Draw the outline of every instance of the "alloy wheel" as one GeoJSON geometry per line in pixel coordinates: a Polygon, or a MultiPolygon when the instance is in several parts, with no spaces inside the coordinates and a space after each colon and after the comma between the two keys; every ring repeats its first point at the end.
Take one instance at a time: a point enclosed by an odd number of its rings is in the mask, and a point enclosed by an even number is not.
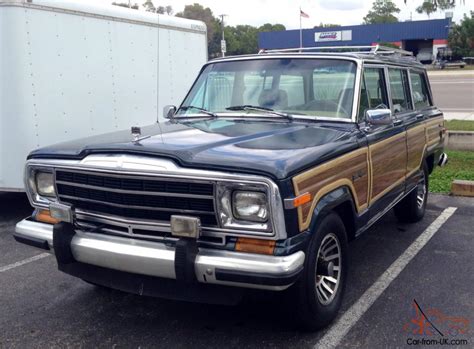
{"type": "Polygon", "coordinates": [[[342,256],[340,242],[336,235],[331,233],[331,234],[326,235],[322,241],[318,251],[316,270],[316,292],[319,300],[323,305],[327,305],[331,303],[335,297],[341,280],[342,256]]]}

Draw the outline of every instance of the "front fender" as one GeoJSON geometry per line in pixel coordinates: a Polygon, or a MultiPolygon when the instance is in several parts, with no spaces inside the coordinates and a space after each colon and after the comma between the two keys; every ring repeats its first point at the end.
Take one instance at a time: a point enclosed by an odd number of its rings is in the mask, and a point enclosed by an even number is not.
{"type": "MultiPolygon", "coordinates": [[[[328,193],[320,199],[315,208],[312,214],[310,226],[309,227],[309,231],[312,232],[316,231],[317,225],[322,218],[330,212],[336,209],[338,211],[343,210],[345,215],[350,214],[351,222],[352,224],[354,222],[354,218],[356,214],[354,202],[354,199],[349,188],[347,186],[343,186],[336,189],[328,193]]],[[[344,221],[348,217],[340,217],[344,221]]],[[[347,226],[348,222],[343,223],[347,226]]],[[[342,212],[337,212],[340,214],[342,212]]]]}

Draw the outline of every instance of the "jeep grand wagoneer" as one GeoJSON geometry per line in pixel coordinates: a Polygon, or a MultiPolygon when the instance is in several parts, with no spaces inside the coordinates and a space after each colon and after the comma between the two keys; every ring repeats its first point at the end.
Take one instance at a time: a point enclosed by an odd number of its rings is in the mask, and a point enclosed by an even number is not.
{"type": "Polygon", "coordinates": [[[273,52],[214,60],[205,65],[181,106],[165,108],[165,121],[151,126],[74,141],[33,151],[29,156],[25,170],[25,186],[34,211],[32,216],[16,224],[17,241],[54,252],[60,270],[94,284],[140,294],[215,303],[236,303],[248,288],[293,292],[294,312],[304,328],[316,329],[328,324],[337,314],[346,285],[348,265],[348,242],[367,229],[391,208],[403,222],[415,222],[423,218],[427,200],[428,177],[436,165],[445,163],[447,159],[443,152],[444,126],[443,115],[434,104],[426,72],[407,52],[379,47],[350,52],[331,51],[273,52]]]}

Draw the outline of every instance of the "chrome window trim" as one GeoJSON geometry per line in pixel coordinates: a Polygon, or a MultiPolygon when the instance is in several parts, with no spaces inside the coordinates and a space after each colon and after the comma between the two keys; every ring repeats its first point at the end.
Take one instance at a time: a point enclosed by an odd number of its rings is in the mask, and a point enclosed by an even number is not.
{"type": "MultiPolygon", "coordinates": [[[[361,76],[361,83],[360,88],[361,90],[362,84],[362,80],[365,69],[381,69],[383,73],[385,86],[385,91],[388,101],[388,106],[390,110],[392,110],[390,92],[390,87],[389,85],[387,71],[386,72],[387,65],[382,64],[370,63],[364,63],[363,66],[361,76]]],[[[357,118],[359,124],[360,123],[364,122],[366,120],[360,120],[357,118]]],[[[361,91],[360,89],[359,92],[359,99],[360,97],[361,91]]],[[[360,105],[360,102],[357,108],[359,109],[360,105]]],[[[357,111],[357,115],[358,117],[358,113],[357,111]]],[[[393,119],[393,114],[392,117],[393,119]]]]}
{"type": "MultiPolygon", "coordinates": [[[[354,110],[354,106],[357,109],[360,94],[355,93],[360,89],[361,74],[363,63],[363,59],[353,55],[336,55],[332,53],[303,54],[279,54],[257,55],[234,56],[226,58],[220,58],[210,61],[203,65],[197,77],[189,89],[182,101],[181,106],[188,97],[198,80],[200,76],[206,67],[213,64],[218,64],[227,62],[272,59],[319,59],[342,60],[352,62],[356,64],[356,73],[354,85],[353,107],[352,110],[351,118],[326,118],[330,121],[339,121],[344,120],[344,122],[355,123],[357,122],[357,110],[354,110]]],[[[301,115],[296,115],[294,119],[299,119],[301,115]]],[[[316,120],[325,120],[322,118],[312,118],[316,120]]],[[[203,115],[203,117],[210,117],[207,115],[203,115]]]]}
{"type": "MultiPolygon", "coordinates": [[[[105,173],[120,176],[125,175],[145,177],[149,179],[151,177],[170,180],[178,179],[197,182],[208,181],[215,183],[231,183],[255,185],[264,185],[268,190],[268,194],[271,223],[271,231],[262,231],[254,229],[250,226],[243,229],[230,229],[221,227],[217,228],[207,227],[203,228],[204,235],[219,237],[223,235],[236,237],[243,236],[260,237],[273,240],[285,239],[287,237],[285,225],[282,199],[277,185],[269,178],[262,176],[216,171],[191,169],[180,167],[171,160],[135,155],[111,154],[109,155],[90,155],[81,160],[35,159],[28,160],[25,166],[25,186],[31,205],[38,208],[48,208],[49,202],[42,202],[35,199],[28,184],[27,176],[31,168],[39,167],[56,171],[58,169],[84,171],[91,173],[105,173]]],[[[150,222],[137,221],[99,214],[92,214],[77,209],[79,215],[101,217],[118,221],[142,224],[147,224],[150,222]]],[[[158,224],[151,225],[166,227],[170,224],[158,224]]]]}

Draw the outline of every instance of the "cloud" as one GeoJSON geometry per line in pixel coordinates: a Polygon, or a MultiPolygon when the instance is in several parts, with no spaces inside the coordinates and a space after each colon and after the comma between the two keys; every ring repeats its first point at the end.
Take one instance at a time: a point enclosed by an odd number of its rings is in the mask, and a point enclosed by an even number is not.
{"type": "Polygon", "coordinates": [[[324,9],[331,10],[347,11],[360,9],[364,7],[364,1],[362,0],[340,0],[336,1],[332,0],[322,0],[319,2],[319,6],[324,9]]]}

